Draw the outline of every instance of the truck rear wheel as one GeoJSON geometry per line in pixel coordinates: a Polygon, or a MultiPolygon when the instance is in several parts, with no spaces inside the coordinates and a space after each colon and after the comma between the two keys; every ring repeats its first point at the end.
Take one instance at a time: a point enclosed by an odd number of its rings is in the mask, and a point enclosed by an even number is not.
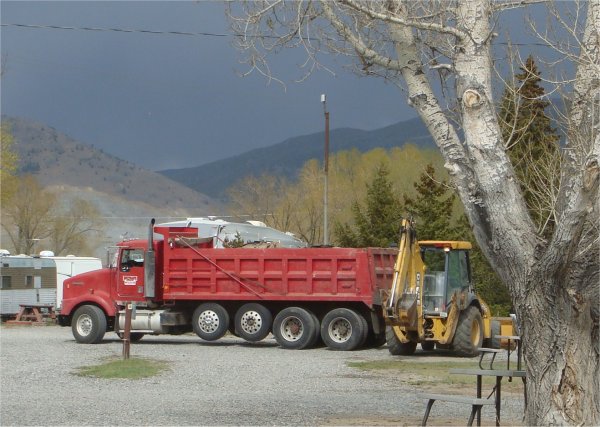
{"type": "Polygon", "coordinates": [[[277,341],[282,348],[289,349],[294,349],[298,350],[307,348],[315,344],[317,334],[318,330],[314,315],[305,309],[298,307],[287,307],[277,314],[273,323],[273,333],[277,341]]]}
{"type": "MultiPolygon", "coordinates": [[[[136,332],[130,332],[130,342],[137,342],[141,340],[144,336],[145,335],[144,333],[136,332]]],[[[124,333],[122,332],[117,332],[118,337],[122,340],[124,339],[124,333]]]]}
{"type": "Polygon", "coordinates": [[[368,332],[368,324],[362,315],[353,310],[345,308],[338,308],[327,313],[323,319],[321,326],[321,336],[325,344],[333,350],[348,351],[356,349],[365,343],[368,332]]]}
{"type": "Polygon", "coordinates": [[[204,303],[197,307],[193,315],[193,331],[201,338],[208,341],[214,341],[224,336],[228,329],[229,323],[229,315],[225,309],[220,304],[214,303],[204,303]]]}
{"type": "Polygon", "coordinates": [[[468,357],[473,357],[478,355],[479,349],[483,343],[483,323],[481,314],[476,306],[470,306],[460,314],[453,341],[453,349],[459,356],[468,357]]]}
{"type": "Polygon", "coordinates": [[[107,320],[103,311],[99,307],[90,305],[85,305],[78,308],[73,315],[72,324],[72,333],[78,343],[95,344],[101,342],[105,334],[107,327],[107,320]]]}
{"type": "Polygon", "coordinates": [[[413,355],[416,349],[417,342],[410,341],[406,343],[401,342],[399,338],[397,337],[393,327],[388,326],[386,329],[386,339],[388,347],[390,354],[395,355],[413,355]]]}
{"type": "Polygon", "coordinates": [[[238,336],[246,340],[246,341],[255,342],[262,340],[269,334],[272,324],[272,314],[267,308],[260,304],[254,303],[247,303],[238,309],[235,316],[235,330],[238,336]]]}

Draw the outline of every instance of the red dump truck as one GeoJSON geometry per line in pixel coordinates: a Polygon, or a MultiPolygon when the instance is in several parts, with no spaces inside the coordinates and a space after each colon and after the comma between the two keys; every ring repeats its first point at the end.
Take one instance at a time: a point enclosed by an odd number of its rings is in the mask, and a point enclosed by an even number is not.
{"type": "Polygon", "coordinates": [[[58,317],[59,325],[72,327],[74,338],[80,343],[99,343],[107,331],[124,332],[126,304],[135,305],[131,326],[131,341],[139,340],[145,334],[180,334],[193,331],[201,338],[208,341],[216,340],[230,332],[250,342],[261,341],[271,332],[281,347],[288,349],[304,349],[315,345],[320,339],[329,347],[336,350],[352,350],[369,343],[385,343],[385,324],[382,307],[382,293],[391,287],[397,251],[393,249],[373,248],[216,248],[212,238],[198,238],[198,228],[174,226],[155,226],[152,220],[147,240],[130,240],[119,243],[112,265],[104,269],[79,275],[64,281],[63,304],[58,317]]]}

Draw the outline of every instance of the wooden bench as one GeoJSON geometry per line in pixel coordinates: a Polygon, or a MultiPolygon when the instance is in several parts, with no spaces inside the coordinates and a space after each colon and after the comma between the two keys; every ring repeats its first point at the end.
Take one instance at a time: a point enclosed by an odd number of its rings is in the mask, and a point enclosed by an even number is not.
{"type": "Polygon", "coordinates": [[[480,398],[476,398],[464,396],[452,396],[436,394],[421,394],[418,396],[428,400],[427,407],[421,425],[425,427],[432,407],[436,400],[441,401],[471,405],[472,409],[468,421],[467,425],[471,427],[476,414],[480,411],[483,406],[495,404],[494,400],[480,398]]]}

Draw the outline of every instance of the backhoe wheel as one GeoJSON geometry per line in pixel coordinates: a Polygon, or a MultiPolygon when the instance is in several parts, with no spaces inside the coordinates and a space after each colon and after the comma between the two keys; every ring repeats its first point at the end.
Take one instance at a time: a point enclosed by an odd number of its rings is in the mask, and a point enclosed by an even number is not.
{"type": "Polygon", "coordinates": [[[420,343],[422,350],[427,351],[433,351],[435,347],[435,342],[433,341],[424,341],[420,343]]]}
{"type": "Polygon", "coordinates": [[[402,343],[396,335],[393,327],[388,326],[386,329],[386,339],[388,347],[389,352],[393,355],[413,355],[416,349],[417,342],[412,342],[402,343]]]}
{"type": "Polygon", "coordinates": [[[214,303],[204,303],[197,307],[193,315],[193,331],[201,338],[208,341],[214,341],[224,336],[228,329],[229,323],[229,314],[220,304],[214,303]]]}
{"type": "Polygon", "coordinates": [[[75,312],[72,319],[72,333],[78,343],[95,344],[101,342],[105,334],[107,327],[107,320],[103,311],[99,307],[90,305],[85,305],[78,308],[75,312]]]}
{"type": "Polygon", "coordinates": [[[270,332],[272,324],[272,314],[267,308],[260,304],[254,303],[247,303],[238,309],[235,316],[235,330],[239,337],[251,342],[256,342],[265,338],[270,332]]]}
{"type": "Polygon", "coordinates": [[[501,335],[501,326],[500,322],[496,320],[492,320],[491,323],[491,336],[489,340],[489,347],[493,349],[500,349],[501,347],[501,338],[497,338],[497,336],[501,335]]]}
{"type": "Polygon", "coordinates": [[[483,343],[483,323],[481,314],[476,306],[470,306],[460,314],[453,341],[453,348],[457,355],[465,357],[473,357],[478,355],[479,349],[483,343]]]}
{"type": "Polygon", "coordinates": [[[362,315],[353,310],[345,308],[338,308],[327,313],[323,319],[321,326],[321,336],[325,344],[333,350],[348,351],[356,349],[365,343],[368,332],[368,324],[362,315]]]}
{"type": "Polygon", "coordinates": [[[273,335],[280,346],[285,349],[290,349],[299,350],[308,348],[313,345],[317,341],[315,337],[318,333],[318,323],[315,316],[307,310],[299,307],[287,307],[277,314],[273,322],[273,335]]]}

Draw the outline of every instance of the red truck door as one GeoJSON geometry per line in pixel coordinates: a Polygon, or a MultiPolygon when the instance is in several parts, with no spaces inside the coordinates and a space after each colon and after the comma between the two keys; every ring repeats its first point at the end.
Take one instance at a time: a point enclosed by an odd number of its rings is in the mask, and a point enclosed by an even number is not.
{"type": "Polygon", "coordinates": [[[143,299],[144,295],[144,250],[137,248],[133,249],[122,249],[121,258],[119,264],[119,271],[117,275],[117,290],[118,296],[124,299],[137,300],[143,299]]]}

